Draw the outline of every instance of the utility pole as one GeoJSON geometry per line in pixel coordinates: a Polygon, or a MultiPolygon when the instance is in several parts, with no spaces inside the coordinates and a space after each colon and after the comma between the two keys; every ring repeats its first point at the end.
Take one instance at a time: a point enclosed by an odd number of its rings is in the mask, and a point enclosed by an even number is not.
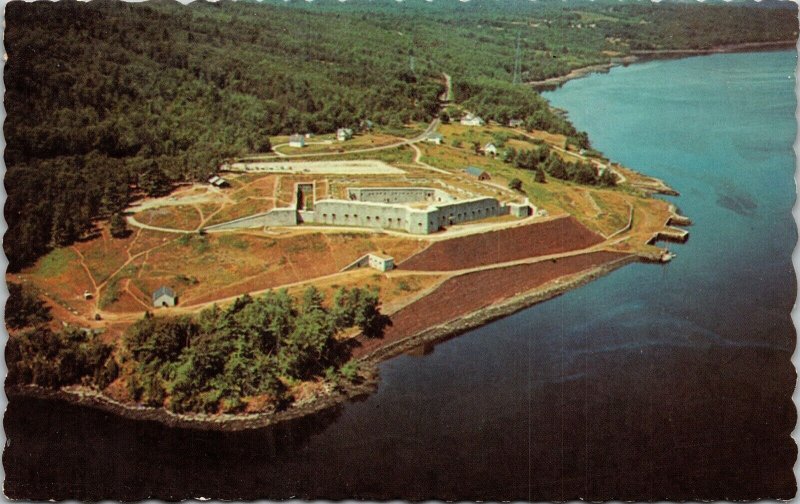
{"type": "Polygon", "coordinates": [[[521,84],[521,32],[518,32],[516,43],[515,56],[514,67],[512,81],[513,84],[521,84]]]}

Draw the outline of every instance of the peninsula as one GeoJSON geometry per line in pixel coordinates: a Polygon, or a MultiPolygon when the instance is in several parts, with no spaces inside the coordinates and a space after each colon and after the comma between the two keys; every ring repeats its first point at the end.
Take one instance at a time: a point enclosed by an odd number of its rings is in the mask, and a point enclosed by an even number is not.
{"type": "Polygon", "coordinates": [[[378,386],[377,363],[550,298],[634,261],[665,263],[674,257],[663,242],[686,242],[691,221],[656,193],[678,195],[663,181],[638,173],[593,150],[590,139],[523,82],[552,82],[634,58],[637,51],[711,50],[721,44],[775,43],[797,35],[789,10],[754,9],[738,6],[522,5],[495,16],[469,6],[414,6],[409,13],[379,2],[366,15],[361,5],[198,2],[186,7],[158,1],[137,5],[108,2],[9,5],[8,12],[8,240],[10,299],[7,310],[7,392],[61,397],[134,417],[204,428],[235,429],[258,427],[325,408],[378,386]],[[714,24],[715,39],[706,39],[701,30],[675,37],[665,20],[688,20],[714,24]],[[129,45],[124,40],[138,22],[152,33],[129,45]],[[42,33],[62,33],[63,46],[41,46],[42,33]],[[80,71],[54,72],[57,60],[72,60],[80,71]],[[443,27],[465,12],[468,20],[449,33],[443,27]],[[73,14],[87,21],[78,30],[64,21],[73,14]],[[364,52],[360,63],[349,51],[347,41],[364,52]],[[377,43],[389,44],[394,51],[368,52],[377,43]],[[69,103],[53,115],[46,107],[51,103],[69,103]],[[752,30],[740,29],[745,16],[752,30]]]}

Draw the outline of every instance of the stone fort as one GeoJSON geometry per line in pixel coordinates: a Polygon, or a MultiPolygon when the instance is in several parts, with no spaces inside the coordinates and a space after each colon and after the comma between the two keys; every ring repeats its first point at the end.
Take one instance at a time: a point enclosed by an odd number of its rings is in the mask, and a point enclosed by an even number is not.
{"type": "Polygon", "coordinates": [[[347,189],[347,199],[337,199],[329,198],[313,201],[314,182],[296,184],[296,199],[291,207],[273,209],[267,212],[208,227],[207,230],[216,230],[279,226],[291,226],[303,223],[348,226],[404,231],[413,234],[431,234],[451,225],[505,215],[510,215],[521,218],[531,215],[533,210],[530,203],[502,203],[491,197],[481,197],[459,200],[439,189],[423,187],[353,187],[347,189]]]}

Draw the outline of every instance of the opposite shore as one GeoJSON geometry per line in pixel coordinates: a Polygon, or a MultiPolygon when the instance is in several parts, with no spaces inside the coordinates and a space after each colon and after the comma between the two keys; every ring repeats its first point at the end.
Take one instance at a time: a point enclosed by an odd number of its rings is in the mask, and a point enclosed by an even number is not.
{"type": "Polygon", "coordinates": [[[571,80],[583,77],[593,73],[604,73],[617,66],[623,66],[638,62],[660,59],[668,59],[699,55],[704,55],[739,52],[750,52],[765,51],[777,49],[792,48],[796,46],[797,40],[781,40],[783,41],[754,42],[724,45],[706,49],[672,49],[631,51],[631,55],[613,59],[608,63],[604,63],[577,68],[564,75],[536,81],[530,81],[525,83],[535,88],[552,88],[557,87],[571,80]]]}

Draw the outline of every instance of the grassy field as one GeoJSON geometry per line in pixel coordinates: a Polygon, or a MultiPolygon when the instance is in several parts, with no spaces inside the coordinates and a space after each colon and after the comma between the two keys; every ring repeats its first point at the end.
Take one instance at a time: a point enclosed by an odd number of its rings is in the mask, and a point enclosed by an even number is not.
{"type": "Polygon", "coordinates": [[[167,206],[159,208],[151,209],[137,213],[136,218],[141,223],[159,227],[183,230],[195,230],[201,225],[203,214],[200,209],[194,206],[167,206]]]}
{"type": "MultiPolygon", "coordinates": [[[[395,143],[403,139],[390,135],[369,133],[371,134],[356,135],[351,139],[344,141],[340,141],[336,140],[335,135],[324,135],[317,137],[316,136],[306,140],[305,147],[299,148],[291,147],[287,145],[282,145],[273,149],[276,152],[291,155],[319,153],[345,153],[352,150],[384,146],[395,143]]],[[[287,136],[284,143],[289,141],[287,136]]]]}

